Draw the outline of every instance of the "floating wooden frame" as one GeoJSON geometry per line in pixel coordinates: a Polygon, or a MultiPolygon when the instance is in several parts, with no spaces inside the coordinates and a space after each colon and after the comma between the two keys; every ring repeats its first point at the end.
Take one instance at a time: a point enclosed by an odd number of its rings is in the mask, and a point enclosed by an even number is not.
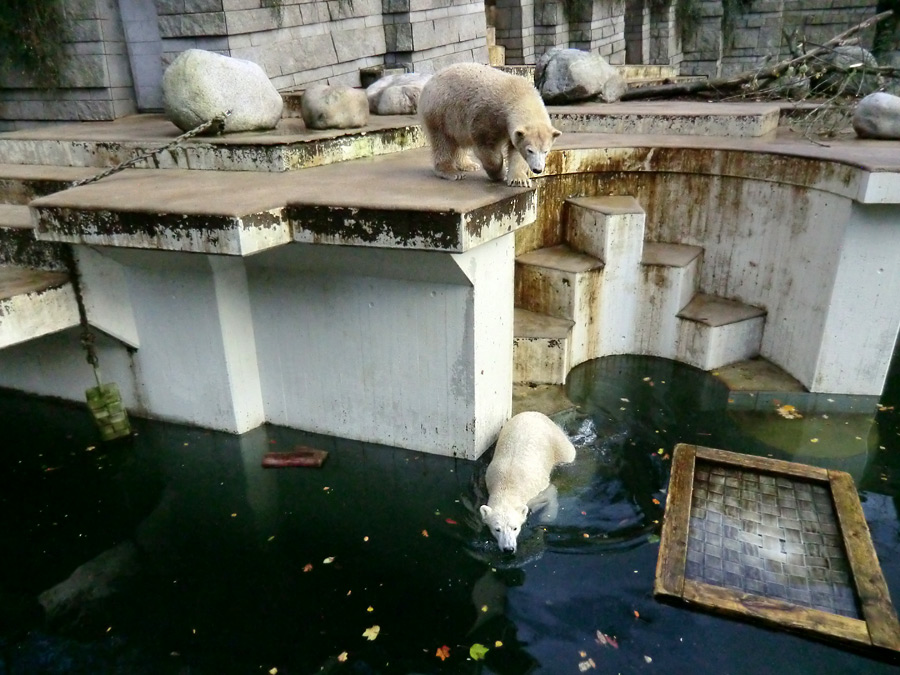
{"type": "Polygon", "coordinates": [[[762,622],[895,657],[900,650],[900,628],[852,478],[848,473],[680,443],[674,453],[653,594],[661,600],[677,600],[717,612],[762,622]]]}

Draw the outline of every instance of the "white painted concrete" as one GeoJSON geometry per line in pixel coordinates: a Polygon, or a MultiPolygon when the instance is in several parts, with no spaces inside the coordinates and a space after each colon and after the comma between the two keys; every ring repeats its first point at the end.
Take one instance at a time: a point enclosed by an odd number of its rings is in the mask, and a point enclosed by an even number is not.
{"type": "Polygon", "coordinates": [[[256,352],[243,261],[187,254],[116,250],[107,253],[123,266],[141,347],[134,355],[137,389],[144,411],[155,417],[239,433],[260,425],[265,421],[255,362],[256,352]]]}
{"type": "Polygon", "coordinates": [[[74,292],[71,284],[67,283],[63,285],[35,292],[19,294],[9,298],[0,299],[0,349],[65,329],[78,324],[79,320],[74,292]]]}
{"type": "Polygon", "coordinates": [[[509,414],[512,388],[512,306],[513,238],[507,235],[464,254],[303,245],[286,247],[247,259],[262,390],[268,421],[317,432],[440,454],[475,458],[489,446],[509,414]]]}
{"type": "Polygon", "coordinates": [[[571,200],[567,239],[574,247],[603,261],[602,278],[590,322],[591,348],[579,361],[606,355],[632,353],[636,347],[639,294],[638,289],[639,270],[644,241],[645,212],[629,197],[622,196],[607,200],[603,198],[571,200]]]}
{"type": "MultiPolygon", "coordinates": [[[[637,310],[635,348],[635,353],[658,356],[673,359],[677,358],[678,350],[679,321],[676,314],[687,305],[698,288],[701,256],[697,255],[687,265],[642,264],[639,271],[638,284],[638,295],[640,299],[637,310]]],[[[645,244],[645,248],[654,245],[645,244]]]]}
{"type": "Polygon", "coordinates": [[[813,378],[810,387],[811,391],[879,395],[882,389],[872,385],[884,381],[900,328],[900,298],[896,295],[900,284],[900,226],[895,209],[882,205],[867,205],[853,204],[839,249],[840,256],[835,270],[813,378]],[[865,310],[878,307],[878,312],[865,310]]]}
{"type": "Polygon", "coordinates": [[[140,344],[124,268],[99,250],[91,247],[74,247],[74,252],[79,270],[81,290],[86,312],[92,326],[101,330],[132,348],[138,348],[140,344]]]}
{"type": "MultiPolygon", "coordinates": [[[[81,402],[85,402],[85,390],[96,385],[94,375],[80,343],[81,327],[75,327],[0,350],[0,386],[30,393],[81,402]]],[[[122,345],[101,333],[96,333],[96,344],[103,381],[117,383],[125,406],[132,411],[142,411],[142,406],[135,386],[131,355],[122,345]]]]}

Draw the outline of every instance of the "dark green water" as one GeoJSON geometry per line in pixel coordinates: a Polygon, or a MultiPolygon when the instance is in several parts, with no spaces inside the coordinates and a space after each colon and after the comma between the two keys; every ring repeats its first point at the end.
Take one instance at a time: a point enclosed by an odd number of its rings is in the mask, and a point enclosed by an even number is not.
{"type": "MultiPolygon", "coordinates": [[[[483,464],[440,458],[269,427],[240,437],[133,419],[138,435],[118,445],[100,446],[87,414],[78,408],[5,393],[0,402],[0,675],[44,673],[320,673],[653,673],[888,673],[897,667],[801,637],[654,601],[652,591],[670,453],[678,441],[845,468],[855,476],[892,598],[900,602],[900,412],[884,409],[871,420],[830,416],[813,429],[778,426],[789,423],[771,414],[737,415],[726,410],[727,394],[712,376],[659,358],[615,357],[579,366],[567,386],[580,411],[561,418],[579,448],[578,462],[557,472],[561,511],[555,523],[528,522],[515,559],[503,559],[473,514],[482,497],[483,464]],[[291,449],[301,443],[331,452],[323,469],[261,469],[264,452],[291,449]],[[481,661],[469,658],[473,643],[490,649],[481,661]],[[614,638],[615,644],[597,642],[598,631],[614,638]],[[380,627],[375,640],[362,636],[372,626],[380,627]],[[450,657],[440,660],[435,652],[446,645],[450,657]],[[808,446],[808,433],[816,433],[820,444],[808,446]]],[[[881,404],[900,408],[900,373],[896,365],[881,404]]]]}

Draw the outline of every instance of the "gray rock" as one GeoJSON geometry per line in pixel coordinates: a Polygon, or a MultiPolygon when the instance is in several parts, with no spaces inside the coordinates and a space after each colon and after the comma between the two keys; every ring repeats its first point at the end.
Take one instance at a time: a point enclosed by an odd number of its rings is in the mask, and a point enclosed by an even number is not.
{"type": "Polygon", "coordinates": [[[535,72],[535,84],[546,103],[566,103],[598,98],[605,102],[613,102],[619,100],[626,89],[626,83],[615,68],[608,63],[602,56],[576,49],[554,48],[545,53],[538,61],[535,72]]]}
{"type": "Polygon", "coordinates": [[[895,96],[881,91],[867,96],[860,101],[853,116],[852,123],[857,135],[863,138],[890,139],[900,139],[900,96],[895,96]]]}
{"type": "Polygon", "coordinates": [[[282,98],[261,67],[252,62],[225,56],[204,50],[190,49],[179,55],[165,71],[162,82],[164,107],[168,118],[182,130],[189,130],[227,110],[232,111],[225,123],[225,132],[273,129],[281,118],[283,103],[282,98]]]}
{"type": "Polygon", "coordinates": [[[307,129],[342,129],[364,127],[369,121],[369,108],[365,91],[344,85],[332,86],[322,84],[312,86],[304,92],[301,104],[301,114],[307,129]]]}
{"type": "Polygon", "coordinates": [[[128,581],[137,575],[140,570],[139,554],[134,542],[126,541],[105,551],[75,569],[68,578],[40,594],[38,600],[50,622],[58,625],[63,623],[76,625],[88,620],[92,615],[102,615],[105,604],[113,599],[128,581]]]}
{"type": "Polygon", "coordinates": [[[369,86],[366,91],[370,112],[381,115],[402,114],[413,114],[417,112],[418,101],[423,87],[430,79],[432,75],[419,73],[406,73],[383,77],[369,86]]]}
{"type": "Polygon", "coordinates": [[[871,69],[878,67],[878,62],[870,52],[860,46],[838,46],[828,55],[822,57],[829,65],[838,70],[828,72],[814,85],[814,89],[820,91],[824,90],[851,95],[866,95],[875,91],[879,88],[879,78],[871,69]]]}

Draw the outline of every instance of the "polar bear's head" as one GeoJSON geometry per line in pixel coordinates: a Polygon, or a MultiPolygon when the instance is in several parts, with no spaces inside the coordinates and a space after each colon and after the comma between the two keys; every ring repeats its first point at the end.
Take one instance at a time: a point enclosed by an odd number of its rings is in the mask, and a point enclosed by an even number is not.
{"type": "Polygon", "coordinates": [[[490,528],[492,534],[497,541],[501,550],[505,553],[515,553],[517,544],[517,538],[528,514],[528,506],[523,504],[518,507],[499,507],[493,508],[487,505],[481,505],[480,511],[483,522],[490,528]]]}
{"type": "Polygon", "coordinates": [[[562,133],[558,130],[549,125],[529,125],[516,128],[513,134],[513,141],[518,151],[525,160],[534,174],[541,174],[545,167],[547,156],[556,138],[562,133]]]}

